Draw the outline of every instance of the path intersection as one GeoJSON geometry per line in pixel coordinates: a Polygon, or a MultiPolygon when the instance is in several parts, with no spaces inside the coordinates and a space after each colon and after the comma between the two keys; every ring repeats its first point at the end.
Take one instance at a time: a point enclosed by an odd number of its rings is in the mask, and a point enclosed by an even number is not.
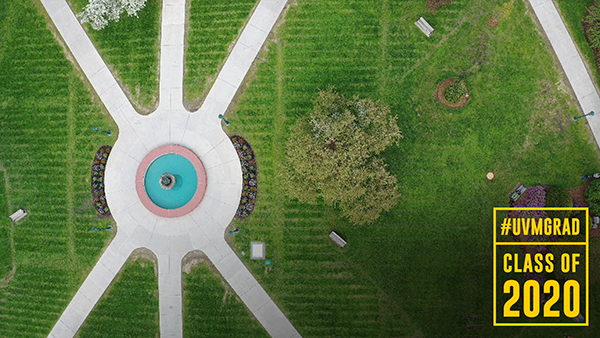
{"type": "Polygon", "coordinates": [[[182,298],[182,258],[194,249],[204,252],[251,312],[272,337],[301,337],[297,331],[225,241],[224,234],[238,207],[242,189],[242,171],[235,148],[221,126],[220,114],[224,114],[286,4],[286,0],[261,0],[253,12],[200,109],[192,114],[183,107],[184,48],[186,7],[185,0],[163,0],[161,33],[159,103],[157,110],[144,116],[137,113],[106,65],[65,0],[40,0],[82,70],[119,128],[119,136],[112,150],[106,167],[105,188],[107,202],[118,227],[116,235],[83,283],[49,334],[52,338],[73,337],[133,251],[138,248],[147,248],[154,252],[158,259],[159,304],[161,337],[183,337],[182,298]],[[206,172],[206,191],[203,199],[196,208],[184,216],[173,218],[160,217],[145,208],[136,192],[136,173],[141,162],[153,150],[166,145],[178,145],[190,150],[201,160],[206,172]]]}

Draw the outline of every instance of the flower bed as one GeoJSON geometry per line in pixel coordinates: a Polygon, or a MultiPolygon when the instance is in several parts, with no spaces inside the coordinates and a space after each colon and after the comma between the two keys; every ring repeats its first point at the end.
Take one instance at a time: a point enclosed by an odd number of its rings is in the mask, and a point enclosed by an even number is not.
{"type": "Polygon", "coordinates": [[[245,139],[240,136],[234,135],[231,139],[240,160],[243,177],[243,187],[242,194],[238,208],[236,212],[236,218],[244,219],[248,217],[254,209],[257,193],[257,169],[256,162],[252,148],[245,139]]]}
{"type": "Polygon", "coordinates": [[[105,168],[107,161],[109,155],[112,148],[113,147],[106,145],[100,147],[94,158],[94,163],[92,167],[92,194],[94,206],[98,212],[102,215],[110,215],[110,211],[107,204],[105,195],[104,186],[105,168]]]}
{"type": "Polygon", "coordinates": [[[446,106],[453,108],[460,108],[464,106],[468,101],[470,97],[468,90],[464,81],[453,78],[451,78],[442,82],[438,87],[437,92],[437,96],[439,101],[446,106]],[[447,97],[446,93],[447,89],[449,92],[447,97]],[[455,102],[447,101],[449,99],[455,102]],[[453,84],[456,82],[454,86],[453,84]]]}

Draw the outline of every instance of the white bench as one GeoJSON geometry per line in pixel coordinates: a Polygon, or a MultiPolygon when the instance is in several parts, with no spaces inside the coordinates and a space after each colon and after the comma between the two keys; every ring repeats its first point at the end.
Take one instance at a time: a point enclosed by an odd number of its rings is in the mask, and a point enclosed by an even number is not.
{"type": "Polygon", "coordinates": [[[423,33],[429,37],[431,36],[434,30],[432,26],[422,17],[420,17],[416,23],[415,21],[415,23],[423,33]]]}
{"type": "Polygon", "coordinates": [[[11,221],[16,222],[20,220],[27,215],[27,212],[23,209],[19,209],[17,212],[13,213],[10,217],[11,221]]]}
{"type": "Polygon", "coordinates": [[[333,230],[329,235],[330,238],[337,244],[341,247],[343,248],[344,247],[347,245],[347,242],[343,239],[336,233],[333,230]]]}

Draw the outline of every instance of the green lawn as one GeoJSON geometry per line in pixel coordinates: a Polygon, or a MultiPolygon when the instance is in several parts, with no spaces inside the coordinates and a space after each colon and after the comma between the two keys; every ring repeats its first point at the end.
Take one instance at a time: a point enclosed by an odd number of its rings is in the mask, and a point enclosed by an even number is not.
{"type": "Polygon", "coordinates": [[[208,92],[213,83],[233,44],[249,16],[251,11],[257,2],[256,0],[188,0],[188,22],[186,41],[187,45],[185,59],[184,97],[190,109],[198,109],[201,104],[203,98],[208,92]]]}
{"type": "MultiPolygon", "coordinates": [[[[492,328],[492,207],[508,205],[507,194],[518,182],[572,188],[582,183],[578,175],[599,171],[598,154],[583,121],[574,124],[570,118],[579,114],[577,103],[566,93],[547,47],[521,1],[514,1],[512,12],[494,29],[485,24],[505,1],[455,1],[435,14],[425,13],[425,1],[381,1],[297,0],[290,7],[238,104],[228,116],[232,123],[227,132],[244,136],[254,149],[259,169],[259,194],[254,214],[247,220],[233,222],[243,230],[232,239],[235,250],[304,337],[563,337],[566,328],[492,328]],[[317,91],[334,84],[343,95],[376,98],[391,106],[406,139],[384,153],[390,171],[397,176],[402,196],[397,206],[372,225],[355,227],[342,218],[338,210],[324,205],[311,206],[287,199],[278,182],[289,128],[309,111],[317,91]],[[437,84],[449,77],[463,77],[472,96],[466,107],[457,110],[443,107],[434,97],[437,84]],[[249,258],[249,241],[264,240],[271,268],[249,258]],[[436,30],[431,39],[424,36],[413,23],[422,14],[436,30]],[[333,228],[350,243],[345,249],[339,248],[326,237],[333,228]],[[490,183],[484,176],[491,169],[498,177],[490,183]]],[[[9,189],[0,191],[0,216],[22,206],[31,214],[13,226],[15,276],[7,286],[0,283],[0,337],[46,337],[109,240],[110,232],[91,233],[92,226],[106,227],[112,220],[99,219],[90,202],[90,171],[93,157],[100,144],[112,144],[116,138],[91,131],[94,124],[104,129],[116,129],[52,35],[39,2],[0,1],[0,169],[0,185],[8,177],[9,189]]],[[[157,80],[159,1],[149,1],[139,20],[126,18],[91,36],[105,58],[131,93],[141,111],[149,111],[156,102],[157,80]]],[[[218,3],[195,0],[190,5],[185,86],[189,104],[197,108],[256,1],[218,3]]],[[[152,336],[157,334],[156,277],[151,263],[130,263],[82,329],[81,336],[116,329],[110,336],[152,336]],[[142,327],[144,332],[123,332],[133,327],[142,327]],[[132,319],[111,326],[126,315],[132,319]]],[[[184,328],[186,335],[259,336],[266,334],[213,271],[202,263],[184,276],[184,328]]],[[[600,280],[595,276],[591,292],[592,326],[567,330],[576,337],[598,337],[600,280]]],[[[9,252],[10,224],[0,220],[0,253],[9,252]]],[[[75,7],[85,5],[85,0],[71,0],[75,7]]],[[[597,262],[600,253],[593,249],[591,260],[597,262]]],[[[577,15],[566,15],[569,26],[577,15]]],[[[583,8],[572,4],[573,14],[583,8]]]]}
{"type": "MultiPolygon", "coordinates": [[[[129,17],[126,12],[122,13],[119,22],[112,22],[106,27],[98,31],[92,29],[88,23],[84,26],[103,59],[128,95],[138,112],[145,114],[152,112],[158,104],[158,67],[160,42],[159,38],[160,30],[160,19],[162,8],[162,0],[148,0],[144,8],[138,12],[138,19],[134,16],[129,17]]],[[[69,0],[75,13],[80,13],[90,0],[69,0]]]]}
{"type": "Polygon", "coordinates": [[[12,236],[10,220],[8,216],[12,213],[9,207],[6,182],[6,175],[0,166],[0,286],[4,278],[6,278],[13,268],[12,236]]]}
{"type": "Polygon", "coordinates": [[[217,271],[213,266],[209,266],[204,260],[197,262],[183,276],[183,283],[186,288],[183,296],[184,306],[184,337],[221,337],[225,338],[270,337],[267,333],[251,315],[232,289],[219,276],[217,271]]]}
{"type": "Polygon", "coordinates": [[[79,330],[78,334],[79,338],[96,337],[159,337],[159,317],[158,284],[155,264],[147,259],[130,259],[124,266],[79,330]]]}
{"type": "MultiPolygon", "coordinates": [[[[227,132],[244,136],[254,148],[259,169],[259,195],[255,211],[248,220],[234,223],[243,230],[234,239],[236,250],[248,252],[250,240],[265,240],[268,258],[273,262],[272,271],[265,275],[262,263],[244,258],[264,286],[305,337],[342,336],[384,337],[422,335],[429,337],[516,337],[527,331],[527,336],[562,336],[565,328],[531,329],[492,327],[492,207],[508,205],[507,193],[519,182],[573,188],[581,184],[580,173],[598,170],[598,156],[584,123],[573,123],[570,117],[578,115],[577,104],[564,90],[547,47],[521,1],[515,1],[509,15],[495,28],[487,27],[487,20],[506,1],[486,2],[455,1],[434,15],[425,13],[423,2],[362,1],[358,2],[320,1],[298,1],[288,12],[246,92],[241,96],[239,105],[229,117],[232,123],[227,132]],[[278,183],[288,128],[309,111],[317,91],[334,84],[344,95],[377,98],[391,106],[405,137],[398,146],[384,153],[391,172],[397,175],[402,196],[397,206],[373,225],[357,227],[340,218],[338,211],[325,206],[310,206],[287,200],[278,183]],[[448,77],[464,77],[472,97],[465,107],[459,110],[443,107],[434,97],[437,85],[448,77]],[[437,31],[427,39],[413,23],[422,14],[437,31]],[[351,244],[339,250],[326,236],[334,228],[351,244]],[[486,181],[485,173],[491,170],[497,175],[493,182],[486,181]],[[466,329],[472,323],[479,328],[466,329]]],[[[591,337],[599,334],[592,320],[592,327],[569,330],[573,335],[591,337]]]]}
{"type": "Polygon", "coordinates": [[[0,190],[0,209],[1,253],[5,253],[8,208],[6,196],[10,196],[10,212],[24,207],[30,215],[14,225],[14,241],[16,269],[14,277],[7,286],[0,283],[0,337],[39,337],[47,335],[97,259],[110,237],[109,233],[92,233],[92,226],[108,226],[110,219],[99,219],[91,203],[91,186],[89,182],[93,157],[101,144],[113,144],[116,139],[93,131],[92,126],[115,130],[115,126],[110,118],[103,114],[71,62],[66,59],[63,49],[50,31],[38,2],[10,0],[0,2],[0,169],[0,185],[5,188],[5,177],[10,185],[8,191],[0,190]]]}

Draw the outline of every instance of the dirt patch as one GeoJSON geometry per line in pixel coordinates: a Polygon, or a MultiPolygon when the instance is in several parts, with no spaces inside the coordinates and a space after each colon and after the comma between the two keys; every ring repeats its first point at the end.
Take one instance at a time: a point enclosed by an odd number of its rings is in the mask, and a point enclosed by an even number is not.
{"type": "MultiPolygon", "coordinates": [[[[132,261],[142,260],[146,260],[152,262],[154,265],[155,275],[158,276],[158,260],[155,254],[150,250],[146,248],[139,248],[135,250],[134,250],[129,259],[132,261]]],[[[141,267],[145,267],[147,265],[143,263],[145,262],[140,262],[141,267]]]]}
{"type": "Polygon", "coordinates": [[[467,103],[470,98],[470,97],[469,93],[467,88],[467,91],[466,96],[462,98],[459,102],[455,103],[451,103],[446,100],[444,96],[446,88],[457,80],[456,78],[451,78],[444,81],[439,85],[436,94],[437,92],[437,97],[440,102],[446,106],[453,108],[459,108],[463,107],[467,103]]]}
{"type": "Polygon", "coordinates": [[[582,206],[586,207],[590,205],[585,200],[584,192],[586,189],[591,183],[591,181],[589,181],[579,187],[574,189],[568,190],[567,191],[572,198],[581,206],[582,206]]]}
{"type": "Polygon", "coordinates": [[[498,26],[499,22],[499,20],[495,17],[491,17],[487,20],[487,24],[488,26],[493,28],[498,26]]]}
{"type": "Polygon", "coordinates": [[[210,261],[206,255],[201,251],[196,250],[189,253],[182,259],[182,270],[183,272],[188,274],[190,273],[192,268],[198,264],[201,263],[205,263],[211,265],[210,261]]]}

